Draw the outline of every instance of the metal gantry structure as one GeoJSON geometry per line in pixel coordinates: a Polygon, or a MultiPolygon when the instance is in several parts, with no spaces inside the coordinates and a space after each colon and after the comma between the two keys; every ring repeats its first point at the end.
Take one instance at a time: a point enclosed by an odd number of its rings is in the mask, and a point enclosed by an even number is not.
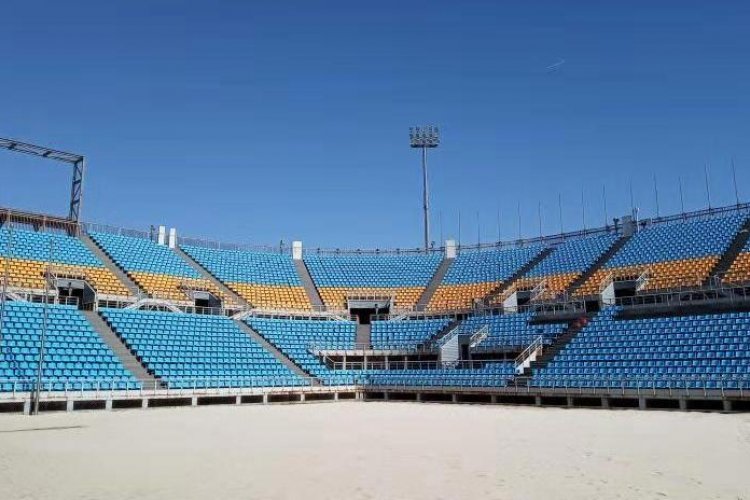
{"type": "Polygon", "coordinates": [[[0,138],[0,148],[12,151],[40,157],[72,165],[73,170],[68,218],[72,221],[79,222],[81,217],[81,213],[83,196],[83,184],[85,169],[85,158],[81,155],[57,150],[12,139],[0,138]]]}
{"type": "Polygon", "coordinates": [[[429,196],[427,166],[427,150],[431,148],[437,148],[439,144],[440,139],[438,127],[430,125],[423,127],[414,127],[410,128],[410,147],[421,149],[423,182],[423,201],[424,223],[424,249],[428,250],[430,246],[429,196]]]}

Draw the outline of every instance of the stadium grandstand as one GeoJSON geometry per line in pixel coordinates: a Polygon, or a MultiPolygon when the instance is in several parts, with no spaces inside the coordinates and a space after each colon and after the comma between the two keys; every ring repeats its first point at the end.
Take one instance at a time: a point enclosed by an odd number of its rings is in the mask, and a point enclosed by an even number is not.
{"type": "Polygon", "coordinates": [[[426,250],[330,251],[305,249],[301,241],[274,249],[214,243],[178,236],[175,229],[128,230],[6,209],[0,215],[0,264],[3,270],[0,405],[31,412],[30,392],[47,405],[63,404],[71,410],[93,398],[108,407],[180,404],[218,398],[237,402],[352,398],[554,404],[670,408],[747,409],[750,380],[750,205],[737,205],[638,221],[633,213],[605,227],[526,240],[461,247],[453,241],[426,250]]]}

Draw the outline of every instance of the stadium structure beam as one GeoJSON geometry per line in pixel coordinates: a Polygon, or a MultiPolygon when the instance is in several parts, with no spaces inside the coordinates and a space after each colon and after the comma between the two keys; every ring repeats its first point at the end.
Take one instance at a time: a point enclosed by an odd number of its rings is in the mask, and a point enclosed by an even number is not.
{"type": "Polygon", "coordinates": [[[66,152],[53,149],[12,139],[0,138],[0,148],[15,152],[22,153],[69,164],[73,166],[69,212],[68,218],[72,221],[79,222],[81,214],[83,195],[83,183],[85,171],[85,160],[84,156],[73,153],[66,152]]]}
{"type": "Polygon", "coordinates": [[[429,198],[427,167],[427,149],[438,147],[440,139],[438,127],[430,125],[425,127],[414,127],[410,128],[410,147],[421,149],[423,184],[423,201],[424,223],[424,248],[428,251],[430,244],[429,198]]]}

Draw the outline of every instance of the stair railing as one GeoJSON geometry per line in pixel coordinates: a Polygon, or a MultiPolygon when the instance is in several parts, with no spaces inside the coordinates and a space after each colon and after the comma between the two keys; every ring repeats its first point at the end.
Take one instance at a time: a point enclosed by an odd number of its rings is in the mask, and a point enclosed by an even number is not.
{"type": "Polygon", "coordinates": [[[530,365],[530,362],[537,358],[543,351],[544,347],[544,335],[539,335],[532,341],[530,345],[521,352],[514,360],[514,366],[517,373],[521,373],[522,369],[530,365]]]}

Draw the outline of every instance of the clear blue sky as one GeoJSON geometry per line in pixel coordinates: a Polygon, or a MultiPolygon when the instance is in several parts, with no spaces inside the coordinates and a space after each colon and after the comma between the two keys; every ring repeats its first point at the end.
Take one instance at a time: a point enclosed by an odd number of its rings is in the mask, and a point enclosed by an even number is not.
{"type": "MultiPolygon", "coordinates": [[[[310,247],[416,247],[421,241],[421,180],[417,153],[408,147],[408,126],[426,123],[441,125],[444,143],[430,158],[434,235],[457,236],[457,213],[462,212],[462,241],[476,242],[478,213],[483,241],[498,239],[497,214],[500,209],[502,238],[517,237],[516,204],[521,201],[524,237],[538,235],[537,204],[543,203],[543,233],[559,231],[558,193],[562,193],[565,230],[581,228],[581,189],[587,194],[587,226],[603,224],[602,185],[606,186],[610,217],[629,209],[628,182],[633,178],[636,202],[646,216],[655,213],[652,175],[658,178],[662,214],[680,211],[676,178],[683,177],[687,210],[706,206],[702,164],[709,161],[713,205],[735,203],[729,159],[735,157],[741,198],[750,198],[750,2],[458,2],[454,1],[344,2],[193,2],[173,1],[97,2],[5,1],[0,24],[0,92],[0,134],[86,154],[89,163],[84,219],[140,229],[163,222],[184,234],[238,242],[269,243],[300,238],[310,247]]],[[[65,213],[70,172],[54,164],[0,152],[0,205],[65,213]]]]}

